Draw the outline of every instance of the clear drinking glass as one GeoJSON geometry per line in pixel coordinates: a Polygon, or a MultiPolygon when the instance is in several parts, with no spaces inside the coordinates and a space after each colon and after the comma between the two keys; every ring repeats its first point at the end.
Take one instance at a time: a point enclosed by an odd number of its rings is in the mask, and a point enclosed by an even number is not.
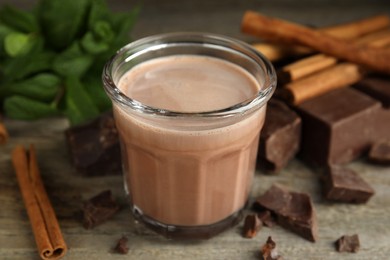
{"type": "Polygon", "coordinates": [[[245,43],[234,39],[218,35],[203,33],[172,33],[148,37],[131,43],[122,48],[106,64],[103,74],[104,87],[113,104],[114,115],[121,142],[122,159],[125,190],[130,200],[131,209],[135,218],[153,230],[169,238],[209,238],[238,223],[249,196],[256,163],[259,135],[264,121],[266,104],[276,87],[276,78],[273,66],[268,60],[245,43]],[[236,64],[252,75],[261,87],[253,97],[238,104],[217,111],[193,112],[181,112],[152,107],[126,96],[118,87],[118,83],[123,75],[137,65],[149,60],[172,55],[199,55],[217,58],[236,64]]]}

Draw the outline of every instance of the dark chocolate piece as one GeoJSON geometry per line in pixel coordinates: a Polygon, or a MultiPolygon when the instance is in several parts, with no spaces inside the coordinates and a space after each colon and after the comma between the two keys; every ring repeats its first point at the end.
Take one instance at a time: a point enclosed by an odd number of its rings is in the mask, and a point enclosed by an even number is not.
{"type": "Polygon", "coordinates": [[[120,208],[113,198],[110,190],[106,190],[93,197],[84,203],[83,208],[83,224],[86,229],[91,229],[101,224],[111,218],[120,208]]]}
{"type": "Polygon", "coordinates": [[[326,199],[335,201],[351,203],[365,203],[371,198],[374,193],[374,191],[372,187],[354,171],[351,169],[340,166],[331,166],[328,170],[324,183],[324,193],[326,199]]]}
{"type": "Polygon", "coordinates": [[[386,165],[390,165],[390,141],[382,141],[384,142],[379,142],[375,144],[371,147],[368,155],[368,159],[372,162],[377,164],[386,165]]]}
{"type": "Polygon", "coordinates": [[[360,243],[359,238],[357,234],[355,234],[351,236],[345,235],[341,237],[335,242],[336,250],[339,252],[350,252],[355,253],[359,250],[360,246],[360,243]]]}
{"type": "Polygon", "coordinates": [[[356,84],[353,86],[357,89],[367,94],[375,99],[380,101],[383,105],[385,107],[389,108],[390,106],[390,78],[389,76],[379,75],[373,75],[365,78],[360,81],[356,84]]]}
{"type": "Polygon", "coordinates": [[[120,254],[127,254],[129,250],[129,248],[127,244],[128,240],[126,236],[122,236],[118,241],[114,249],[114,251],[120,254]]]}
{"type": "Polygon", "coordinates": [[[256,236],[262,225],[262,223],[258,217],[257,214],[246,215],[244,222],[243,232],[243,236],[246,238],[252,238],[256,236]]]}
{"type": "Polygon", "coordinates": [[[272,228],[276,223],[276,221],[269,210],[265,210],[263,211],[258,213],[258,217],[261,221],[263,225],[272,228]]]}
{"type": "Polygon", "coordinates": [[[72,162],[76,169],[80,172],[88,176],[104,175],[121,172],[121,160],[119,140],[112,112],[103,114],[98,118],[88,123],[79,126],[75,126],[67,129],[65,133],[69,149],[72,162]]]}
{"type": "Polygon", "coordinates": [[[292,231],[304,238],[314,242],[317,240],[318,234],[317,218],[313,204],[309,195],[305,193],[301,193],[290,191],[285,187],[281,185],[274,185],[256,200],[257,207],[263,208],[271,211],[277,218],[277,223],[283,227],[292,231]]]}
{"type": "Polygon", "coordinates": [[[348,87],[329,92],[323,95],[309,100],[299,105],[297,109],[302,118],[302,133],[301,156],[306,162],[321,166],[346,163],[358,157],[368,150],[371,145],[378,137],[378,126],[384,123],[377,119],[382,110],[381,103],[361,92],[352,88],[348,87]]]}
{"type": "Polygon", "coordinates": [[[275,172],[280,171],[296,154],[299,148],[301,132],[301,120],[299,116],[284,103],[276,99],[272,99],[268,102],[265,122],[260,137],[259,156],[260,160],[264,165],[266,169],[275,172]]]}
{"type": "Polygon", "coordinates": [[[271,236],[269,236],[265,244],[262,246],[261,251],[261,259],[266,260],[282,260],[282,258],[278,253],[276,247],[276,243],[273,241],[271,236]]]}

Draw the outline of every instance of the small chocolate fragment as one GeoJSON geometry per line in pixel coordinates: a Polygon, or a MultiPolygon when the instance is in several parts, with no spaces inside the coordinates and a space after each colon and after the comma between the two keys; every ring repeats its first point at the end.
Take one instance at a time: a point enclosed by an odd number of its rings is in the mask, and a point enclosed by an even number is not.
{"type": "Polygon", "coordinates": [[[262,225],[262,223],[256,214],[246,215],[244,222],[243,232],[243,236],[246,238],[252,238],[256,236],[262,225]]]}
{"type": "Polygon", "coordinates": [[[336,250],[339,252],[350,252],[355,253],[359,250],[360,246],[360,243],[359,238],[357,234],[355,234],[351,236],[345,235],[341,237],[335,242],[336,250]]]}
{"type": "Polygon", "coordinates": [[[84,203],[83,208],[84,217],[83,218],[83,226],[87,229],[91,229],[102,223],[106,221],[110,218],[118,211],[120,207],[113,199],[112,194],[110,190],[106,190],[93,197],[84,203]]]}
{"type": "Polygon", "coordinates": [[[259,259],[266,260],[282,260],[282,259],[281,255],[280,257],[276,249],[276,243],[273,241],[271,236],[269,236],[265,244],[262,246],[261,251],[261,258],[259,259]]]}
{"type": "Polygon", "coordinates": [[[366,203],[371,197],[374,193],[373,188],[362,178],[353,170],[345,167],[339,166],[330,166],[325,177],[324,184],[324,193],[326,199],[331,200],[342,202],[353,203],[366,203]]]}
{"type": "Polygon", "coordinates": [[[384,142],[379,142],[373,145],[370,149],[368,156],[369,161],[377,164],[386,165],[390,165],[390,141],[382,141],[384,142]]]}
{"type": "Polygon", "coordinates": [[[127,245],[128,240],[126,236],[122,236],[118,241],[114,249],[115,251],[116,252],[120,254],[127,254],[129,250],[128,246],[127,245]]]}
{"type": "Polygon", "coordinates": [[[261,162],[264,163],[265,168],[273,172],[278,172],[295,156],[299,148],[301,132],[301,118],[283,102],[276,99],[271,99],[267,104],[266,119],[260,136],[259,157],[261,162]]]}
{"type": "Polygon", "coordinates": [[[121,172],[121,160],[119,139],[112,112],[109,112],[101,115],[96,119],[88,123],[70,128],[65,131],[66,138],[72,162],[77,170],[87,176],[92,176],[112,174],[116,174],[121,172]]]}
{"type": "Polygon", "coordinates": [[[301,156],[306,162],[320,166],[347,163],[363,154],[378,138],[390,133],[390,124],[384,120],[383,116],[378,116],[384,111],[380,102],[353,88],[347,87],[332,91],[304,102],[297,107],[298,112],[302,118],[302,133],[301,156]]]}
{"type": "Polygon", "coordinates": [[[365,78],[360,81],[356,84],[353,86],[358,90],[363,92],[377,100],[378,100],[382,103],[384,107],[390,108],[390,78],[389,76],[381,75],[373,75],[365,78]]]}
{"type": "Polygon", "coordinates": [[[261,196],[256,201],[257,207],[264,208],[271,211],[277,218],[277,223],[283,227],[292,231],[293,232],[310,241],[315,242],[318,236],[318,230],[316,214],[314,207],[309,195],[305,193],[301,193],[290,191],[285,187],[281,185],[275,184],[261,196]]]}
{"type": "Polygon", "coordinates": [[[269,210],[265,210],[258,213],[258,217],[261,221],[263,225],[272,228],[276,223],[276,221],[269,210]]]}

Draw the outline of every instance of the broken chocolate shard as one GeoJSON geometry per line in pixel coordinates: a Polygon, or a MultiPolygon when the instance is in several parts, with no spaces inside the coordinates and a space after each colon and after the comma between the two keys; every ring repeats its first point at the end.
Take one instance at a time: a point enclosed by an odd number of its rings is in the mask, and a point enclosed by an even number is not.
{"type": "Polygon", "coordinates": [[[341,237],[335,242],[336,250],[339,252],[348,252],[355,253],[359,250],[360,246],[360,243],[359,238],[357,234],[355,234],[351,236],[345,235],[341,237]]]}
{"type": "Polygon", "coordinates": [[[262,225],[262,223],[256,214],[250,214],[245,217],[243,231],[243,236],[246,238],[252,238],[256,236],[262,225]]]}
{"type": "Polygon", "coordinates": [[[350,203],[366,203],[372,196],[375,193],[372,187],[362,178],[353,170],[342,166],[330,166],[324,179],[324,194],[326,199],[334,201],[350,203]]]}
{"type": "Polygon", "coordinates": [[[120,254],[127,254],[129,250],[129,248],[127,244],[128,242],[128,238],[126,236],[122,236],[118,241],[115,247],[114,246],[114,251],[120,254]]]}
{"type": "Polygon", "coordinates": [[[264,226],[272,228],[276,223],[276,222],[275,218],[274,218],[269,210],[265,210],[258,213],[258,217],[261,221],[264,226]]]}
{"type": "Polygon", "coordinates": [[[257,207],[263,208],[269,210],[276,215],[278,224],[287,229],[314,243],[318,237],[318,229],[316,213],[309,194],[290,191],[284,186],[275,184],[256,200],[257,207]]]}
{"type": "Polygon", "coordinates": [[[101,224],[111,218],[118,211],[120,207],[113,198],[112,194],[110,190],[106,190],[93,197],[84,203],[83,208],[83,226],[87,229],[91,229],[101,224]]]}
{"type": "Polygon", "coordinates": [[[79,172],[87,176],[92,176],[112,174],[117,174],[121,172],[121,160],[119,139],[112,112],[103,114],[93,121],[77,126],[72,127],[66,130],[65,133],[71,159],[74,166],[79,172]]]}
{"type": "Polygon", "coordinates": [[[387,115],[379,116],[383,111],[381,103],[369,96],[357,90],[350,87],[346,87],[332,91],[304,102],[297,107],[298,112],[302,118],[302,129],[301,158],[311,164],[322,166],[347,163],[365,153],[369,148],[377,139],[389,134],[390,125],[383,117],[387,115]],[[383,123],[387,125],[382,127],[383,123]]]}
{"type": "Polygon", "coordinates": [[[284,168],[289,161],[295,156],[299,148],[301,132],[301,120],[299,116],[283,102],[276,99],[271,99],[267,104],[267,108],[266,117],[260,138],[259,155],[260,160],[264,165],[266,169],[273,172],[277,172],[284,168]]]}
{"type": "Polygon", "coordinates": [[[375,144],[371,147],[368,156],[369,161],[376,164],[386,165],[390,165],[390,141],[383,141],[375,144]]]}

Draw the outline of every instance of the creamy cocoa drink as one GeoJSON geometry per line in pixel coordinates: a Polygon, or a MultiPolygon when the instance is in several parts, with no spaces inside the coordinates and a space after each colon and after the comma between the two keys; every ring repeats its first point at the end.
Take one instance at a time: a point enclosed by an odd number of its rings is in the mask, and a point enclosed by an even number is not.
{"type": "Polygon", "coordinates": [[[255,169],[259,136],[265,115],[265,104],[256,105],[254,101],[265,87],[260,80],[246,69],[226,59],[216,58],[209,55],[185,54],[180,53],[148,59],[122,71],[115,81],[116,90],[108,94],[117,96],[113,103],[115,120],[121,141],[124,171],[124,183],[131,202],[132,211],[136,218],[158,232],[170,237],[180,236],[191,237],[210,237],[236,223],[239,216],[247,201],[255,169]],[[127,107],[127,102],[131,102],[131,107],[127,107]],[[142,107],[141,112],[137,111],[138,107],[142,107]]]}

